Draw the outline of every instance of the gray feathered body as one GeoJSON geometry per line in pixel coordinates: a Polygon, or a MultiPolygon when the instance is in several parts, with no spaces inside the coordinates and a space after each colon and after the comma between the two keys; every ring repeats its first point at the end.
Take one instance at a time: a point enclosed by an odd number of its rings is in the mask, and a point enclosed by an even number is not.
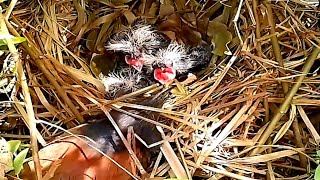
{"type": "Polygon", "coordinates": [[[141,72],[138,71],[131,67],[127,65],[123,65],[116,67],[112,72],[107,75],[100,78],[106,89],[108,99],[113,99],[132,92],[136,91],[145,87],[149,86],[154,83],[145,73],[141,72]]]}

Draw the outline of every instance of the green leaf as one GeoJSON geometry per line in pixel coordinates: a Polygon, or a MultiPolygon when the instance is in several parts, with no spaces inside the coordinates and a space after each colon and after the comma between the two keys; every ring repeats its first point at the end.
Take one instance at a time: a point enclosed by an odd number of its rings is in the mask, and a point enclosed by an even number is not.
{"type": "Polygon", "coordinates": [[[22,169],[24,161],[26,158],[27,154],[29,150],[29,148],[25,148],[27,149],[22,150],[15,158],[13,162],[13,164],[15,175],[18,175],[22,169]]]}
{"type": "Polygon", "coordinates": [[[0,40],[0,46],[8,45],[7,44],[5,40],[0,40]]]}
{"type": "Polygon", "coordinates": [[[21,43],[27,40],[23,37],[16,37],[12,38],[12,39],[15,45],[16,44],[21,43]]]}
{"type": "Polygon", "coordinates": [[[317,151],[317,155],[320,159],[320,150],[317,151]]]}
{"type": "MultiPolygon", "coordinates": [[[[25,41],[27,40],[23,37],[14,37],[12,36],[11,38],[14,44],[17,44],[25,41]]],[[[7,43],[5,39],[1,38],[0,39],[1,39],[0,42],[0,46],[8,45],[7,44],[7,43]]]]}
{"type": "Polygon", "coordinates": [[[18,149],[21,143],[21,141],[19,140],[10,140],[12,141],[8,141],[9,147],[9,151],[14,154],[18,149]]]}
{"type": "Polygon", "coordinates": [[[314,177],[314,180],[320,180],[320,165],[318,165],[318,167],[316,169],[314,177]]]}

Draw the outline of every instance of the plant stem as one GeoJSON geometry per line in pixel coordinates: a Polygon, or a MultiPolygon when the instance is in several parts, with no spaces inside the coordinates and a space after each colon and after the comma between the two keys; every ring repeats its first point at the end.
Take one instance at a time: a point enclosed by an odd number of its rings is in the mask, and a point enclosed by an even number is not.
{"type": "MultiPolygon", "coordinates": [[[[290,90],[286,95],[283,102],[281,104],[279,110],[273,117],[270,122],[270,123],[260,138],[257,145],[261,145],[265,144],[265,143],[273,131],[277,123],[288,110],[290,106],[290,104],[295,94],[296,94],[300,87],[307,73],[309,72],[317,57],[320,52],[320,48],[314,47],[314,48],[310,55],[306,61],[302,69],[302,75],[297,78],[296,82],[290,90]]],[[[256,148],[252,150],[252,152],[248,155],[252,156],[258,153],[260,149],[261,148],[256,148]]]]}
{"type": "MultiPolygon", "coordinates": [[[[283,59],[281,55],[281,51],[279,43],[276,35],[275,24],[272,8],[270,4],[270,2],[264,1],[263,3],[266,7],[267,8],[267,12],[268,22],[270,26],[270,29],[271,41],[274,55],[276,59],[279,64],[279,66],[284,67],[283,59]]],[[[289,88],[288,83],[282,82],[282,87],[285,95],[287,93],[289,88]]],[[[283,78],[286,75],[284,71],[285,70],[280,70],[280,74],[283,78]]]]}
{"type": "MultiPolygon", "coordinates": [[[[13,59],[16,64],[17,70],[17,77],[20,82],[24,98],[25,105],[27,113],[27,117],[26,121],[29,125],[31,146],[32,151],[32,155],[35,166],[37,179],[40,180],[42,179],[42,171],[41,167],[38,153],[37,134],[35,118],[31,97],[29,91],[28,85],[26,79],[27,79],[22,68],[22,65],[21,60],[19,57],[19,53],[14,44],[14,43],[11,38],[6,38],[7,45],[9,50],[12,55],[13,59]]],[[[0,24],[1,30],[3,34],[9,34],[9,32],[6,25],[4,17],[2,13],[0,13],[0,24]]]]}

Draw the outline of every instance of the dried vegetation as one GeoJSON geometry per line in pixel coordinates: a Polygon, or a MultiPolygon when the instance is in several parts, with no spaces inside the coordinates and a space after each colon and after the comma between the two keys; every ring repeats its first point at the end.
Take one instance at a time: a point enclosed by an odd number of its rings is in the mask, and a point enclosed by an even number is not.
{"type": "MultiPolygon", "coordinates": [[[[56,129],[46,124],[40,123],[35,127],[38,119],[67,128],[83,123],[90,117],[107,114],[110,109],[120,110],[113,105],[126,106],[132,108],[160,112],[162,116],[160,130],[165,138],[162,151],[147,176],[141,168],[137,168],[137,177],[163,177],[218,179],[225,177],[240,179],[284,179],[291,178],[304,179],[312,177],[317,161],[311,157],[319,147],[320,140],[319,131],[320,82],[319,63],[320,42],[319,7],[307,1],[298,0],[284,1],[233,0],[220,2],[212,1],[179,0],[171,1],[138,0],[140,1],[123,0],[60,1],[48,0],[40,1],[26,0],[2,4],[4,11],[0,17],[1,31],[7,29],[12,35],[25,37],[27,41],[18,46],[19,55],[14,45],[8,41],[9,50],[16,63],[18,80],[14,91],[8,92],[10,105],[3,109],[1,129],[1,136],[9,138],[31,140],[31,146],[36,153],[37,147],[37,139],[41,144],[60,133],[56,129]],[[139,106],[134,103],[138,95],[160,91],[166,87],[154,85],[111,101],[105,99],[103,86],[96,76],[96,72],[112,67],[113,61],[107,57],[91,62],[92,53],[105,54],[104,46],[109,36],[140,17],[146,18],[149,23],[156,24],[159,30],[172,39],[189,44],[196,44],[202,39],[213,44],[212,64],[206,70],[205,75],[195,79],[191,77],[186,81],[171,83],[172,91],[164,109],[139,106]],[[166,160],[160,161],[164,156],[166,160]]],[[[37,163],[37,153],[33,154],[33,158],[37,163]]],[[[2,76],[1,79],[13,77],[2,76]]]]}

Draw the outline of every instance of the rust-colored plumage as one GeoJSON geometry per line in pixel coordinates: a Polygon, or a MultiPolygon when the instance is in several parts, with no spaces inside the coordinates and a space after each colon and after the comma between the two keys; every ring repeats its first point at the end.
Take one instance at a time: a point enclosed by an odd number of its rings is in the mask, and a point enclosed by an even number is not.
{"type": "MultiPolygon", "coordinates": [[[[39,155],[41,160],[41,164],[43,168],[43,174],[47,174],[52,179],[58,179],[62,180],[67,179],[75,179],[80,180],[93,179],[100,180],[133,179],[130,175],[113,162],[93,148],[92,146],[100,150],[130,172],[132,172],[132,161],[129,153],[123,144],[122,141],[114,128],[107,119],[96,121],[71,129],[71,132],[75,134],[80,135],[79,138],[72,136],[64,136],[56,139],[50,144],[39,151],[39,155]],[[88,141],[87,137],[94,141],[88,141]]],[[[111,115],[118,124],[123,133],[126,133],[129,126],[132,126],[136,134],[145,139],[148,144],[160,140],[160,134],[154,130],[154,125],[140,121],[135,118],[125,114],[114,111],[111,111],[111,115]]],[[[147,165],[150,159],[150,150],[138,143],[135,154],[143,165],[147,165]]],[[[26,167],[22,176],[23,179],[34,179],[35,177],[33,162],[30,162],[28,167],[26,167]]],[[[133,113],[141,115],[144,111],[127,110],[133,113]]]]}

